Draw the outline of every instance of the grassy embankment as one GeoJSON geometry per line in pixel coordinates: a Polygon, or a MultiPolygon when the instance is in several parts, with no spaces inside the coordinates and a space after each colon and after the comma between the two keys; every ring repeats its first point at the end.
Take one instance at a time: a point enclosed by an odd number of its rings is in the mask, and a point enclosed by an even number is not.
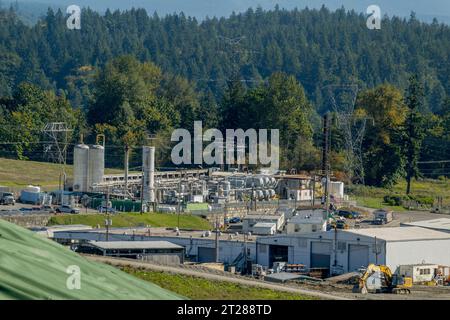
{"type": "MultiPolygon", "coordinates": [[[[406,190],[406,182],[402,181],[391,189],[358,186],[354,188],[350,194],[350,197],[356,200],[359,205],[371,208],[383,208],[385,207],[390,208],[395,211],[405,211],[406,209],[400,206],[391,206],[385,203],[383,198],[387,195],[404,195],[406,190]]],[[[435,198],[442,195],[444,204],[450,205],[450,180],[421,180],[421,181],[412,181],[412,190],[411,194],[414,196],[428,197],[435,198]]]]}
{"type": "Polygon", "coordinates": [[[311,300],[315,298],[302,295],[286,292],[248,286],[222,281],[214,281],[197,277],[153,271],[143,270],[138,270],[125,267],[122,270],[143,280],[151,282],[163,288],[191,299],[196,300],[311,300]]]}
{"type": "MultiPolygon", "coordinates": [[[[127,213],[120,213],[112,216],[113,227],[136,227],[149,225],[152,227],[177,227],[178,223],[178,216],[175,214],[167,214],[159,213],[149,214],[127,213]]],[[[65,215],[55,216],[50,219],[49,225],[62,225],[79,224],[88,225],[94,227],[98,225],[103,226],[104,224],[105,214],[88,214],[86,215],[80,214],[78,215],[65,215]]],[[[179,215],[180,229],[207,230],[211,229],[210,223],[206,220],[200,217],[191,215],[179,215]]]]}
{"type": "MultiPolygon", "coordinates": [[[[24,186],[31,185],[41,186],[45,190],[50,190],[58,187],[58,181],[60,173],[60,167],[58,164],[41,162],[16,160],[0,158],[0,186],[7,186],[17,190],[24,186]]],[[[70,164],[66,166],[66,171],[68,178],[71,178],[73,174],[73,168],[70,164]]],[[[106,169],[105,172],[110,174],[115,173],[120,173],[120,170],[112,169],[106,169]]]]}

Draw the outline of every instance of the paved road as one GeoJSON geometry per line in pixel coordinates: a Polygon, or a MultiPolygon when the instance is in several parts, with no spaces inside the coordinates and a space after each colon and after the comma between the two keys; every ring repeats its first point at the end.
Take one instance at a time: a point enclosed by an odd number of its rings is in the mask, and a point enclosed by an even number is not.
{"type": "MultiPolygon", "coordinates": [[[[443,214],[439,214],[431,213],[427,211],[404,211],[400,212],[394,212],[394,218],[392,222],[388,224],[380,226],[371,224],[372,220],[371,216],[367,217],[366,219],[361,222],[361,228],[369,228],[376,227],[374,228],[385,227],[399,227],[401,223],[407,223],[411,222],[424,221],[428,220],[446,218],[450,218],[450,215],[443,214]]],[[[359,207],[371,213],[376,210],[371,208],[359,207]]],[[[349,219],[349,223],[352,227],[353,222],[349,219]]]]}
{"type": "Polygon", "coordinates": [[[132,266],[138,268],[144,268],[157,271],[161,271],[198,277],[219,281],[233,282],[234,283],[250,286],[256,286],[273,290],[289,292],[329,300],[352,300],[340,296],[321,292],[290,287],[282,285],[273,284],[261,281],[244,279],[236,277],[230,277],[193,270],[179,268],[174,266],[165,266],[148,263],[139,262],[127,259],[120,259],[108,257],[84,255],[89,259],[99,262],[108,263],[117,266],[132,266]]]}

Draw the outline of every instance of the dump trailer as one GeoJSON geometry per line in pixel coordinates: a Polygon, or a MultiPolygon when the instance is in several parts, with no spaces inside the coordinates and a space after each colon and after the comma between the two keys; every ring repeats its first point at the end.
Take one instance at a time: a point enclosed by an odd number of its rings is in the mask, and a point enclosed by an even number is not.
{"type": "Polygon", "coordinates": [[[412,287],[412,278],[408,277],[400,276],[392,273],[389,267],[381,265],[370,264],[360,278],[358,282],[355,286],[353,291],[357,293],[367,294],[368,293],[382,293],[405,294],[411,294],[410,288],[412,287]]]}

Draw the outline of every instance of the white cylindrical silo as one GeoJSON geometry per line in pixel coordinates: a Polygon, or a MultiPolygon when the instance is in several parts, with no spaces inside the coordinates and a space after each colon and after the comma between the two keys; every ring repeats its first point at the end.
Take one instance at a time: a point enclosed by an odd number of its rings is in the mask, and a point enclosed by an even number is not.
{"type": "Polygon", "coordinates": [[[103,181],[104,171],[104,162],[105,156],[104,151],[104,147],[99,145],[94,145],[89,148],[89,162],[88,188],[92,188],[95,184],[99,184],[103,181]]]}
{"type": "Polygon", "coordinates": [[[151,202],[155,202],[154,174],[155,172],[155,147],[143,146],[143,177],[144,189],[143,200],[151,202]]]}
{"type": "Polygon", "coordinates": [[[83,144],[75,145],[74,152],[74,158],[73,163],[74,161],[73,176],[73,191],[84,192],[88,191],[88,185],[89,165],[88,161],[89,157],[89,147],[83,144]]]}

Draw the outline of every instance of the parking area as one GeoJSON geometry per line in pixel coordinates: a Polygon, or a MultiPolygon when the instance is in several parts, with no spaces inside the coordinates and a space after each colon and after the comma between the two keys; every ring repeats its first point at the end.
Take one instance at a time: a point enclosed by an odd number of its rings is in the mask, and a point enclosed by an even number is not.
{"type": "MultiPolygon", "coordinates": [[[[0,205],[0,216],[28,215],[40,215],[38,214],[48,215],[50,212],[47,210],[39,210],[40,206],[36,205],[19,203],[14,204],[16,205],[0,205]]],[[[80,208],[80,214],[95,214],[99,212],[93,209],[87,208],[80,208]]],[[[52,206],[55,208],[57,206],[52,206]]]]}
{"type": "MultiPolygon", "coordinates": [[[[403,223],[422,221],[437,219],[445,217],[450,217],[450,215],[437,214],[424,211],[406,211],[402,212],[393,212],[393,221],[389,223],[382,225],[375,225],[372,223],[373,219],[372,215],[370,214],[366,216],[361,220],[359,224],[359,228],[365,228],[388,227],[399,227],[403,223]]],[[[347,219],[346,221],[350,228],[355,228],[355,225],[357,225],[357,221],[353,219],[347,219]]]]}

